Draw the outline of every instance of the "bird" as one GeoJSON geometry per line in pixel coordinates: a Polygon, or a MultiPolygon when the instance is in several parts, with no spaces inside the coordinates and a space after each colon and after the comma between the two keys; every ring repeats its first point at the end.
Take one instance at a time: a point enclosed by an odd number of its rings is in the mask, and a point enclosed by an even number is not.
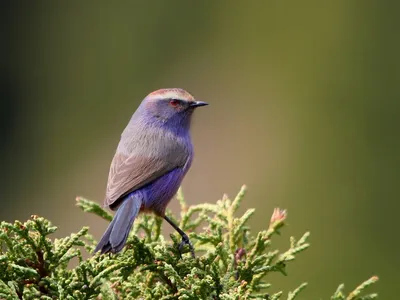
{"type": "Polygon", "coordinates": [[[196,108],[208,105],[208,103],[196,100],[189,92],[180,88],[168,88],[157,90],[147,95],[133,114],[122,134],[110,167],[105,198],[104,206],[116,212],[94,251],[102,253],[120,253],[124,247],[133,224],[139,213],[150,212],[165,219],[181,236],[182,240],[179,246],[179,254],[185,245],[189,246],[192,257],[195,256],[193,247],[186,233],[165,215],[166,207],[177,192],[183,179],[191,166],[194,152],[190,132],[192,114],[196,108]]]}

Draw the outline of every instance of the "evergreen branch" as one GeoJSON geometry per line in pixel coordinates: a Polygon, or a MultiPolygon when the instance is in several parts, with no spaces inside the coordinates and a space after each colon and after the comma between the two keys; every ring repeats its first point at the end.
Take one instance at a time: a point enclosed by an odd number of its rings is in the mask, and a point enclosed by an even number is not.
{"type": "Polygon", "coordinates": [[[112,219],[112,215],[110,214],[105,210],[98,204],[95,202],[86,199],[82,197],[77,197],[76,200],[76,205],[82,209],[83,211],[93,213],[98,216],[106,220],[107,221],[111,221],[112,219]]]}
{"type": "MultiPolygon", "coordinates": [[[[357,298],[366,288],[375,283],[378,281],[378,277],[376,276],[374,276],[372,277],[361,284],[353,291],[352,291],[346,299],[347,300],[353,300],[357,298]]],[[[370,295],[366,296],[364,298],[369,296],[370,297],[372,296],[370,295]]]]}
{"type": "MultiPolygon", "coordinates": [[[[178,250],[180,239],[177,234],[171,234],[171,240],[164,237],[161,232],[162,219],[153,215],[143,214],[136,220],[124,250],[119,255],[92,255],[96,242],[85,227],[70,236],[52,241],[49,236],[58,229],[44,218],[36,216],[24,223],[17,221],[13,223],[1,222],[0,230],[0,299],[263,299],[276,300],[282,298],[283,292],[275,289],[266,279],[271,272],[278,272],[287,275],[286,265],[297,258],[299,254],[310,246],[308,242],[309,232],[305,233],[299,240],[291,236],[288,250],[280,251],[273,248],[274,235],[279,234],[285,223],[287,216],[286,210],[275,208],[266,230],[253,234],[248,224],[250,219],[257,212],[253,209],[249,209],[241,216],[237,216],[238,209],[247,189],[243,186],[233,201],[226,195],[215,203],[208,203],[188,206],[180,189],[177,196],[181,209],[180,218],[176,218],[168,210],[167,215],[189,233],[190,238],[197,252],[197,256],[194,260],[190,255],[182,255],[178,250]],[[267,295],[266,290],[275,290],[267,295]],[[90,258],[83,259],[88,253],[90,258]],[[75,266],[71,267],[72,260],[75,266]]],[[[377,294],[361,295],[365,288],[377,281],[377,277],[373,277],[360,285],[347,296],[343,291],[345,286],[340,285],[331,300],[362,300],[377,299],[377,294]]],[[[96,203],[79,197],[76,204],[83,210],[95,214],[109,222],[112,216],[96,203]]],[[[294,300],[308,284],[304,283],[288,294],[287,299],[294,300]]]]}

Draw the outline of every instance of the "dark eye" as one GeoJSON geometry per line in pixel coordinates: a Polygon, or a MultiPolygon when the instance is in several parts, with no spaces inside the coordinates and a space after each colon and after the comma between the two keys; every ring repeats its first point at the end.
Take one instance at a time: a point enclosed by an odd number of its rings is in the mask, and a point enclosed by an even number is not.
{"type": "Polygon", "coordinates": [[[174,107],[178,107],[176,106],[180,105],[180,101],[176,99],[171,99],[169,102],[170,105],[174,107]]]}

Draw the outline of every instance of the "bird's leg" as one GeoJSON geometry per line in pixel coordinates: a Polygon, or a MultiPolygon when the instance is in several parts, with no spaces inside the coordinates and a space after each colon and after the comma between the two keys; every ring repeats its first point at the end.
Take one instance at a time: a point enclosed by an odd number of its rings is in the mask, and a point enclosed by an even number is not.
{"type": "Polygon", "coordinates": [[[164,218],[177,232],[181,235],[182,239],[181,243],[179,245],[179,251],[181,254],[182,248],[184,245],[188,245],[190,249],[191,254],[194,259],[195,256],[194,249],[186,233],[181,229],[170,219],[166,216],[164,216],[164,218]]]}

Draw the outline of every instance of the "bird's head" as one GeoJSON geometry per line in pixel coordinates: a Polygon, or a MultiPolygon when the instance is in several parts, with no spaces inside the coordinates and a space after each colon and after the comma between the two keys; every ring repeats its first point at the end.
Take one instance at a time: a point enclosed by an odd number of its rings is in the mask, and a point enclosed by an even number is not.
{"type": "Polygon", "coordinates": [[[143,101],[141,106],[148,113],[156,119],[157,119],[164,123],[180,124],[181,125],[189,124],[192,113],[197,107],[208,105],[206,102],[196,101],[192,95],[183,89],[177,88],[171,88],[167,89],[160,89],[149,94],[143,101]]]}

